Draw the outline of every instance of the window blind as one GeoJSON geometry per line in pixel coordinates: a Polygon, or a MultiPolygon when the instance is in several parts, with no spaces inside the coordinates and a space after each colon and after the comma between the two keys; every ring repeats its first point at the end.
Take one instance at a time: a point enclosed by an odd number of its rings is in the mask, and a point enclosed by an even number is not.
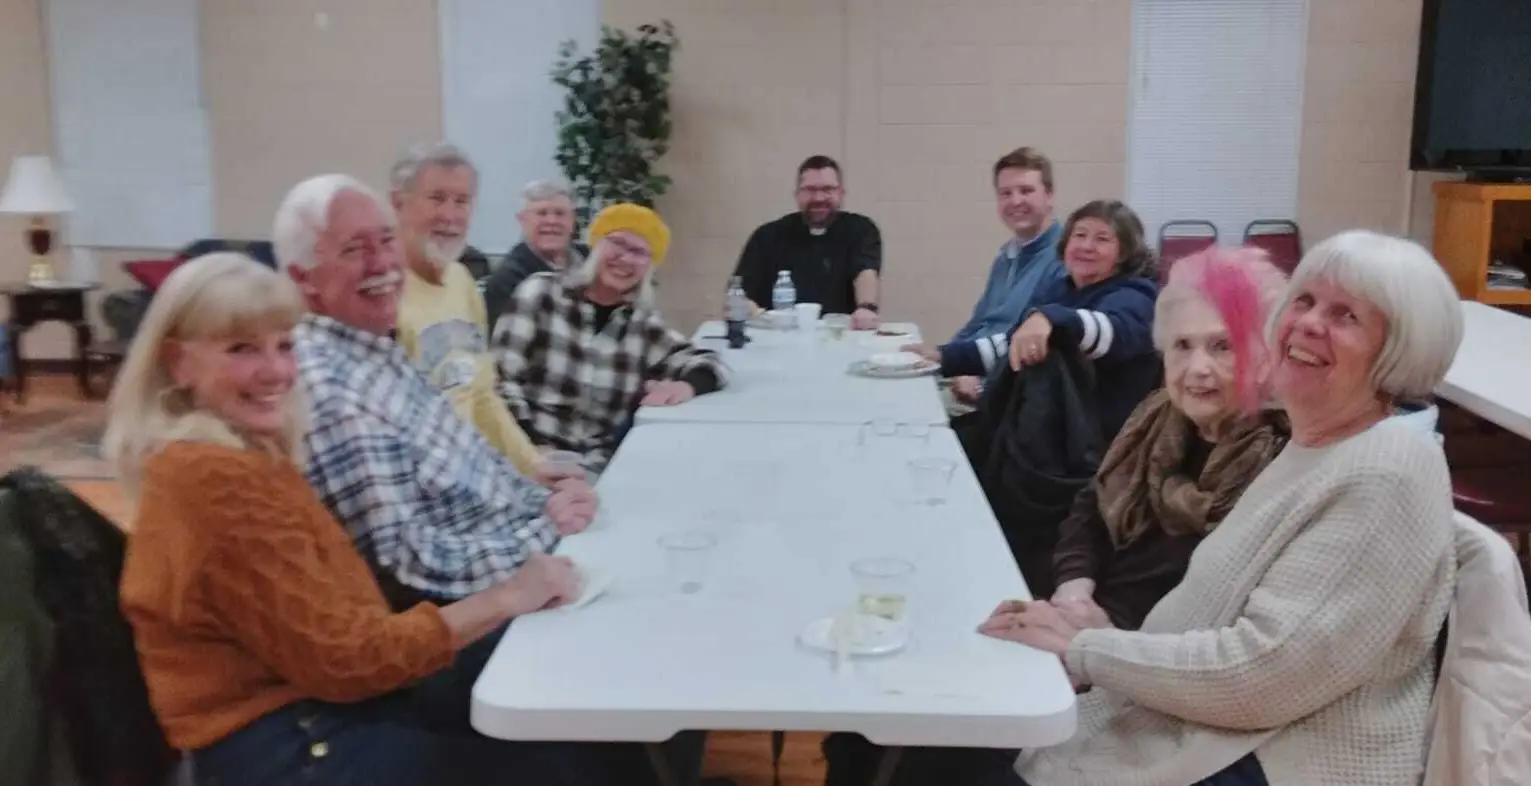
{"type": "Polygon", "coordinates": [[[74,246],[161,249],[178,248],[195,239],[213,234],[211,137],[202,100],[197,0],[47,0],[39,6],[44,14],[55,150],[61,177],[78,209],[68,217],[69,241],[74,246]]]}
{"type": "Polygon", "coordinates": [[[1128,150],[1128,200],[1141,216],[1152,243],[1165,221],[1197,218],[1215,223],[1222,244],[1239,244],[1246,223],[1258,219],[1296,219],[1303,77],[1306,46],[1307,0],[1133,0],[1131,101],[1128,150]]]}
{"type": "Polygon", "coordinates": [[[483,252],[504,253],[522,239],[515,216],[522,206],[522,190],[531,181],[562,177],[554,156],[557,144],[556,112],[563,107],[564,93],[549,77],[560,43],[570,38],[578,41],[581,53],[589,53],[601,32],[601,3],[597,0],[437,0],[443,66],[441,70],[444,136],[471,155],[479,175],[474,221],[470,224],[469,241],[483,252]]]}

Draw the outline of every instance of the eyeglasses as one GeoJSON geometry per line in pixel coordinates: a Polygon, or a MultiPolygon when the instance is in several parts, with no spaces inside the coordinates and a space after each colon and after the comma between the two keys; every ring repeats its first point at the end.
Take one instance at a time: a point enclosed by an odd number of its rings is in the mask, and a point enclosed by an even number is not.
{"type": "Polygon", "coordinates": [[[609,236],[606,241],[622,254],[647,262],[652,259],[652,250],[624,238],[613,236],[609,236]]]}
{"type": "Polygon", "coordinates": [[[810,196],[827,196],[832,195],[838,192],[840,188],[839,186],[827,185],[829,186],[800,186],[798,189],[799,193],[810,196]]]}

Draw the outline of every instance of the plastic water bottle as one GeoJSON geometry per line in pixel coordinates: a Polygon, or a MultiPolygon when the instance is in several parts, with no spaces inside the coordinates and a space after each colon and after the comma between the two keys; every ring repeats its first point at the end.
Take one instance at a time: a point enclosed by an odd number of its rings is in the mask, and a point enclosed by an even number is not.
{"type": "Polygon", "coordinates": [[[735,276],[731,279],[727,292],[727,312],[726,319],[728,347],[735,349],[742,348],[749,340],[745,333],[745,328],[749,313],[748,301],[743,286],[741,277],[735,276]]]}
{"type": "Polygon", "coordinates": [[[772,307],[776,313],[776,319],[792,318],[793,309],[797,301],[796,291],[790,273],[786,271],[780,271],[773,287],[772,296],[772,307]]]}

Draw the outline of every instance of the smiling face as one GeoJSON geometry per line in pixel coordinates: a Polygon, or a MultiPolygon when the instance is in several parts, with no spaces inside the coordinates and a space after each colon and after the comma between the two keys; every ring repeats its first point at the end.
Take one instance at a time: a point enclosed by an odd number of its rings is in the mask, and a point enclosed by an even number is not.
{"type": "Polygon", "coordinates": [[[1228,331],[1217,311],[1204,300],[1187,300],[1175,311],[1172,330],[1164,353],[1165,385],[1170,402],[1193,422],[1205,438],[1215,438],[1219,428],[1238,409],[1234,380],[1236,361],[1228,331]]]}
{"type": "Polygon", "coordinates": [[[828,225],[840,208],[843,192],[839,172],[830,166],[825,168],[804,170],[799,176],[796,197],[798,206],[810,227],[821,228],[828,225]]]}
{"type": "Polygon", "coordinates": [[[1029,240],[1043,231],[1051,220],[1053,207],[1053,196],[1045,186],[1042,173],[1036,170],[1013,168],[1007,168],[1000,171],[995,178],[996,207],[1000,220],[1018,237],[1029,240]]]}
{"type": "Polygon", "coordinates": [[[189,391],[193,402],[198,408],[216,416],[237,431],[252,435],[277,436],[283,432],[290,397],[296,383],[297,369],[290,330],[276,330],[245,337],[180,341],[169,341],[165,353],[167,370],[178,388],[189,391]]]}
{"type": "Polygon", "coordinates": [[[425,166],[418,172],[413,186],[393,193],[393,202],[399,218],[399,234],[407,249],[410,259],[424,262],[439,271],[460,257],[467,244],[467,233],[472,211],[476,184],[474,171],[466,166],[438,166],[425,166]]]}
{"type": "Polygon", "coordinates": [[[1111,276],[1121,259],[1121,246],[1117,235],[1108,222],[1099,218],[1086,217],[1075,221],[1070,230],[1065,249],[1064,263],[1076,286],[1082,287],[1105,280],[1111,276]]]}
{"type": "Polygon", "coordinates": [[[379,335],[387,334],[395,328],[402,281],[403,255],[395,238],[393,221],[382,206],[365,195],[352,191],[342,191],[330,204],[327,226],[315,246],[315,262],[312,268],[288,267],[311,311],[331,317],[349,326],[379,335]]]}
{"type": "Polygon", "coordinates": [[[1300,415],[1316,416],[1360,406],[1376,400],[1379,392],[1372,380],[1372,371],[1383,349],[1388,329],[1386,317],[1376,305],[1352,295],[1329,281],[1314,280],[1295,292],[1279,320],[1275,334],[1276,365],[1272,382],[1278,395],[1296,420],[1300,415]]]}
{"type": "Polygon", "coordinates": [[[652,263],[652,254],[648,242],[637,234],[625,231],[615,231],[606,236],[602,245],[602,256],[598,259],[596,277],[592,285],[598,297],[611,298],[625,297],[641,284],[652,263]]]}
{"type": "Polygon", "coordinates": [[[556,195],[547,199],[530,202],[517,214],[525,242],[543,258],[561,258],[571,241],[574,230],[574,208],[571,200],[567,196],[556,195]]]}

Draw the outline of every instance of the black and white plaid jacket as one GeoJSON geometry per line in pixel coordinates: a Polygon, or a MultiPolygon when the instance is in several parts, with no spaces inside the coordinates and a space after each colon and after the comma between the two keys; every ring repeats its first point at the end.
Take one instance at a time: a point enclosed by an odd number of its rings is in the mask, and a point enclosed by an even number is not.
{"type": "Polygon", "coordinates": [[[494,328],[492,342],[500,373],[500,391],[510,410],[534,442],[585,454],[585,468],[600,472],[614,450],[620,425],[639,406],[645,380],[692,380],[709,374],[714,384],[698,386],[698,393],[724,386],[728,369],[716,353],[696,347],[676,331],[666,326],[659,312],[651,306],[628,304],[617,309],[603,328],[597,330],[596,308],[583,296],[583,287],[569,286],[562,273],[550,272],[533,275],[521,284],[494,328]]]}

